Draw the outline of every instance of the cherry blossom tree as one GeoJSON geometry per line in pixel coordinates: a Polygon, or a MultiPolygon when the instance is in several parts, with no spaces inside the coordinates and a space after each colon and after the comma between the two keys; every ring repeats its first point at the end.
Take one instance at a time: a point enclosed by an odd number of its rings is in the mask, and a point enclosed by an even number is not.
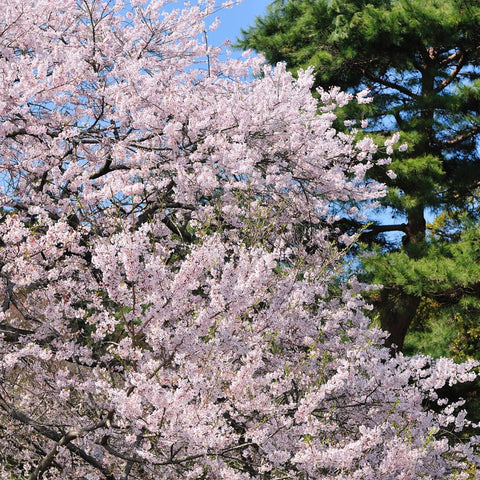
{"type": "Polygon", "coordinates": [[[384,192],[383,186],[364,179],[377,147],[370,141],[334,131],[335,108],[351,101],[367,101],[364,94],[354,98],[336,89],[319,92],[319,100],[311,96],[312,71],[302,72],[295,81],[282,64],[271,68],[259,57],[220,61],[219,50],[206,42],[209,19],[217,7],[211,0],[181,9],[165,9],[166,0],[136,1],[66,0],[59,6],[47,1],[3,0],[0,16],[0,217],[0,466],[1,478],[109,480],[148,479],[424,479],[465,478],[475,461],[476,438],[461,436],[468,423],[460,401],[451,404],[437,392],[445,385],[475,379],[474,362],[458,365],[446,359],[392,357],[383,345],[385,334],[369,325],[355,278],[343,282],[340,267],[343,251],[332,248],[332,202],[362,201],[372,205],[384,192]]]}

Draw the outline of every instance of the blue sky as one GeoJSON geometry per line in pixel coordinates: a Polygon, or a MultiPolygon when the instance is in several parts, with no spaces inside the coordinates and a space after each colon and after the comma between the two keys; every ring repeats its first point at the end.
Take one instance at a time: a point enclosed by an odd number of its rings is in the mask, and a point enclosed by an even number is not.
{"type": "MultiPolygon", "coordinates": [[[[208,32],[208,43],[212,46],[221,46],[225,40],[229,39],[234,44],[241,34],[241,30],[252,26],[257,16],[263,16],[266,12],[267,6],[274,0],[236,0],[241,2],[230,8],[219,8],[227,0],[216,0],[216,5],[219,7],[217,11],[205,20],[207,27],[213,23],[216,17],[220,18],[220,23],[216,30],[208,32]]],[[[185,3],[192,5],[196,5],[198,0],[170,0],[162,7],[167,11],[185,8],[185,3]]],[[[235,49],[229,49],[230,56],[237,58],[241,56],[241,51],[235,49]]]]}
{"type": "MultiPolygon", "coordinates": [[[[217,15],[221,22],[219,27],[213,32],[209,32],[209,42],[213,45],[219,45],[228,38],[233,42],[239,37],[242,28],[246,28],[253,24],[256,17],[264,14],[268,5],[273,1],[271,0],[243,0],[243,2],[231,8],[220,10],[217,15]]],[[[218,0],[219,5],[223,0],[218,0]]]]}

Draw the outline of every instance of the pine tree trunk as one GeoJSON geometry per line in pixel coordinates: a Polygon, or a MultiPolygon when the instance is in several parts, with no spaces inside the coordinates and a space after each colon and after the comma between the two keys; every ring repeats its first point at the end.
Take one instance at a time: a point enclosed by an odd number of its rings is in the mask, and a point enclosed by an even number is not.
{"type": "MultiPolygon", "coordinates": [[[[382,290],[379,301],[378,307],[381,314],[381,324],[382,328],[390,333],[386,343],[391,349],[392,354],[403,350],[406,335],[409,328],[413,321],[418,307],[420,303],[420,297],[415,295],[405,293],[401,287],[395,288],[389,288],[387,287],[382,290]]],[[[405,247],[409,245],[421,242],[425,239],[426,229],[426,224],[423,211],[423,207],[418,207],[409,212],[406,235],[403,242],[405,247]]]]}
{"type": "Polygon", "coordinates": [[[409,295],[397,290],[384,288],[381,293],[378,307],[381,314],[381,328],[390,333],[385,344],[391,349],[392,355],[403,350],[406,334],[415,316],[418,307],[420,303],[420,297],[409,295]]]}

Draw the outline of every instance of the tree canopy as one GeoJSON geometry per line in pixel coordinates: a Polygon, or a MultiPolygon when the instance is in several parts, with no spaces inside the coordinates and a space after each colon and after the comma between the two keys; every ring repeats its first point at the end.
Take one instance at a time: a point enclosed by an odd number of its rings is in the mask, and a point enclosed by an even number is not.
{"type": "MultiPolygon", "coordinates": [[[[272,2],[265,16],[257,19],[255,24],[244,32],[239,44],[263,52],[270,62],[285,61],[291,71],[314,65],[317,86],[338,85],[354,93],[369,87],[374,101],[366,108],[346,111],[346,115],[369,121],[368,131],[378,143],[394,132],[400,132],[401,140],[409,145],[407,151],[395,153],[390,168],[395,175],[390,174],[385,167],[375,167],[370,174],[388,185],[388,194],[381,202],[385,209],[383,219],[366,228],[363,237],[366,241],[383,245],[382,255],[368,259],[370,279],[386,287],[376,298],[377,311],[381,313],[382,325],[391,332],[391,341],[401,348],[408,328],[415,317],[422,295],[428,295],[433,285],[443,284],[443,306],[447,307],[479,289],[480,277],[476,271],[469,277],[458,278],[458,268],[452,266],[452,256],[445,255],[451,242],[462,242],[464,251],[476,252],[471,240],[475,235],[461,235],[462,231],[476,228],[480,179],[478,140],[480,132],[479,102],[480,94],[480,3],[451,0],[382,0],[374,1],[278,0],[272,2]],[[402,245],[385,243],[385,232],[399,232],[402,236],[402,245]],[[391,224],[384,220],[391,215],[397,219],[391,224]],[[431,226],[426,223],[436,217],[431,226]]],[[[352,225],[358,228],[358,223],[345,218],[340,226],[347,230],[352,225]]],[[[470,264],[477,262],[477,255],[471,255],[470,264]]]]}
{"type": "Polygon", "coordinates": [[[331,201],[371,202],[384,194],[384,186],[365,177],[377,163],[374,141],[335,130],[336,109],[358,100],[336,88],[311,96],[312,72],[300,72],[296,80],[283,66],[268,67],[259,58],[219,61],[219,50],[204,43],[204,31],[215,2],[206,2],[180,10],[164,10],[164,1],[107,2],[92,0],[62,2],[8,0],[0,11],[0,116],[0,237],[0,474],[3,478],[117,480],[200,479],[267,480],[320,478],[327,479],[464,479],[478,461],[476,438],[462,438],[462,430],[472,427],[459,400],[451,402],[440,392],[443,386],[476,379],[473,360],[458,365],[449,359],[390,357],[382,330],[370,327],[357,279],[340,282],[341,253],[328,242],[336,220],[331,211],[331,201]]]}

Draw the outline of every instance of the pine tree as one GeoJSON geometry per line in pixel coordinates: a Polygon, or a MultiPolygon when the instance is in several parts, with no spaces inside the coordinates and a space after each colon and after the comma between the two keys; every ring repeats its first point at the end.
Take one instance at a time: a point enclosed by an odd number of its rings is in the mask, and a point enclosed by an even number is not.
{"type": "MultiPolygon", "coordinates": [[[[360,117],[369,119],[371,134],[379,141],[397,131],[408,145],[407,152],[394,155],[389,176],[386,168],[377,168],[373,175],[388,185],[388,193],[382,203],[385,212],[404,220],[391,225],[375,223],[364,230],[363,238],[373,245],[384,244],[365,265],[371,279],[385,286],[374,301],[381,318],[382,326],[390,332],[390,342],[402,350],[407,331],[414,319],[423,298],[436,298],[442,308],[459,306],[465,295],[477,297],[480,283],[480,273],[462,268],[475,265],[475,235],[461,235],[464,230],[476,231],[480,174],[478,144],[480,130],[480,1],[447,0],[387,0],[361,1],[339,0],[276,0],[269,7],[266,15],[245,31],[239,45],[263,52],[270,63],[284,60],[292,71],[311,65],[315,67],[317,88],[338,85],[355,93],[369,87],[374,100],[369,107],[357,112],[360,117]],[[385,242],[385,231],[402,233],[402,242],[391,245],[385,242]],[[458,258],[451,249],[462,251],[462,264],[454,264],[458,258]],[[431,226],[426,223],[433,213],[438,216],[431,226]]],[[[344,229],[359,225],[345,217],[340,223],[344,229]]]]}

